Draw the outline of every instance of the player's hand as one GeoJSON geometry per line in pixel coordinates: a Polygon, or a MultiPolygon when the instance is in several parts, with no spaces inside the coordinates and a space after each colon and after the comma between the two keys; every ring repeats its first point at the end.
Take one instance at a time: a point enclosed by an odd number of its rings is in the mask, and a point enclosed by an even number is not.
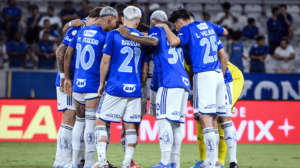
{"type": "Polygon", "coordinates": [[[98,89],[98,95],[101,99],[105,86],[103,84],[100,84],[99,88],[98,89]]]}
{"type": "Polygon", "coordinates": [[[263,63],[264,63],[264,59],[261,57],[259,57],[260,61],[263,63]]]}
{"type": "Polygon", "coordinates": [[[124,38],[128,39],[130,35],[130,30],[122,25],[121,24],[117,30],[124,38]]]}
{"type": "Polygon", "coordinates": [[[64,92],[64,84],[65,78],[60,78],[60,86],[59,90],[62,92],[64,92]]]}
{"type": "Polygon", "coordinates": [[[80,27],[84,26],[84,24],[80,19],[76,19],[76,20],[71,21],[72,23],[70,24],[74,27],[80,27]]]}
{"type": "Polygon", "coordinates": [[[289,58],[287,57],[283,59],[285,60],[283,61],[288,62],[289,60],[289,58]]]}
{"type": "Polygon", "coordinates": [[[72,90],[72,84],[71,80],[66,80],[65,78],[64,85],[64,92],[69,96],[71,96],[72,92],[73,88],[72,90]]]}

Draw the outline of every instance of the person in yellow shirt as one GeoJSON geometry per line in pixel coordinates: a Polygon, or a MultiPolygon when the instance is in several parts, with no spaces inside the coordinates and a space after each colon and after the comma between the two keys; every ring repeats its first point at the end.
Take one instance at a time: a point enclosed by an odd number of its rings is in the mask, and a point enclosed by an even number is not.
{"type": "MultiPolygon", "coordinates": [[[[234,106],[238,99],[241,93],[244,84],[244,80],[242,72],[235,66],[229,62],[227,64],[227,69],[226,73],[224,77],[224,81],[226,86],[226,94],[227,114],[223,115],[218,115],[218,119],[220,123],[218,123],[218,130],[215,130],[216,134],[220,137],[219,141],[218,152],[218,158],[221,165],[225,165],[225,159],[227,150],[227,146],[228,146],[230,158],[230,168],[238,168],[236,156],[236,134],[233,127],[231,119],[231,114],[229,113],[234,113],[234,106]],[[224,131],[227,131],[226,134],[226,137],[224,131]]],[[[203,135],[202,129],[199,120],[196,115],[195,119],[197,123],[197,139],[198,147],[200,154],[200,160],[191,168],[198,168],[202,164],[206,157],[206,150],[203,135]]]]}

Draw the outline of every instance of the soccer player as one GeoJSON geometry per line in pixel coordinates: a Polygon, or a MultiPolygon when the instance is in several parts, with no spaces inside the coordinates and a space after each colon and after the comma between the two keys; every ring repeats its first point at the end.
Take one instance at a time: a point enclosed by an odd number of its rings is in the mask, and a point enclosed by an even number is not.
{"type": "MultiPolygon", "coordinates": [[[[141,65],[145,52],[145,47],[138,43],[123,38],[117,30],[114,30],[109,33],[106,39],[105,46],[103,50],[103,57],[101,62],[100,79],[100,85],[98,91],[98,93],[101,98],[97,111],[97,117],[95,126],[98,157],[98,161],[93,167],[107,167],[106,153],[107,139],[106,122],[120,122],[121,118],[125,122],[124,124],[127,143],[125,157],[121,166],[121,168],[125,168],[130,167],[131,162],[136,145],[137,140],[136,123],[140,123],[141,119],[141,88],[145,85],[146,81],[145,79],[141,80],[141,65]],[[106,88],[105,86],[105,82],[107,75],[108,69],[110,69],[110,73],[108,75],[106,88]]],[[[139,36],[143,36],[140,32],[135,29],[138,25],[140,21],[141,15],[140,9],[132,6],[129,6],[123,10],[124,15],[123,22],[126,27],[130,29],[131,34],[139,36]]]]}
{"type": "Polygon", "coordinates": [[[188,96],[190,89],[189,80],[185,71],[184,66],[183,51],[181,47],[171,47],[166,38],[165,39],[166,34],[163,28],[155,27],[156,24],[166,24],[168,20],[165,12],[158,10],[151,15],[150,24],[151,28],[149,31],[149,37],[140,37],[131,35],[129,31],[123,28],[119,30],[125,38],[135,41],[144,45],[154,46],[152,48],[153,59],[155,66],[158,66],[162,68],[158,71],[158,79],[161,84],[157,92],[156,101],[156,116],[159,129],[159,134],[161,153],[161,159],[160,163],[152,168],[167,167],[180,167],[180,150],[182,139],[182,135],[180,125],[180,123],[184,123],[185,119],[188,96]]]}
{"type": "MultiPolygon", "coordinates": [[[[64,39],[56,51],[57,64],[59,71],[57,75],[56,83],[57,91],[58,111],[63,111],[63,120],[57,136],[57,150],[55,162],[53,167],[59,167],[64,164],[68,164],[71,160],[72,153],[70,148],[72,136],[72,131],[75,121],[75,106],[73,97],[66,94],[63,87],[64,83],[65,76],[64,69],[64,56],[69,44],[73,38],[77,33],[77,31],[82,27],[70,27],[67,32],[64,39]],[[64,161],[63,156],[66,157],[65,162],[64,161]]],[[[86,25],[90,25],[94,23],[98,17],[99,13],[102,8],[95,8],[90,12],[89,19],[81,21],[86,25]]],[[[70,71],[70,79],[73,80],[74,76],[75,64],[75,60],[73,56],[71,60],[70,71]]],[[[84,160],[84,144],[81,144],[80,154],[79,160],[84,160]]]]}
{"type": "Polygon", "coordinates": [[[205,145],[207,150],[206,153],[207,157],[201,167],[220,167],[218,160],[218,156],[216,148],[218,138],[216,138],[214,127],[214,123],[217,118],[217,113],[226,113],[224,85],[224,80],[223,75],[225,74],[228,61],[225,54],[216,54],[225,49],[218,50],[217,42],[219,41],[217,34],[226,31],[222,27],[214,25],[210,22],[200,21],[191,22],[190,16],[187,10],[179,8],[172,12],[168,20],[173,23],[179,33],[176,37],[167,26],[163,24],[157,25],[164,28],[166,33],[167,38],[171,46],[175,47],[178,46],[185,47],[189,52],[189,57],[191,62],[186,61],[188,65],[192,64],[192,65],[194,76],[193,86],[194,84],[194,113],[199,115],[201,125],[203,129],[205,145]]]}
{"type": "Polygon", "coordinates": [[[102,51],[105,41],[108,32],[112,30],[116,25],[118,18],[116,10],[110,7],[104,7],[100,12],[98,20],[95,24],[81,29],[72,40],[66,54],[66,64],[65,62],[66,78],[64,83],[65,91],[70,96],[72,92],[72,83],[69,77],[69,73],[66,69],[70,66],[70,57],[76,52],[76,57],[75,72],[73,84],[73,96],[77,103],[85,105],[85,113],[79,114],[81,118],[78,117],[75,127],[78,126],[78,132],[75,133],[73,137],[73,167],[78,166],[78,159],[77,161],[80,145],[80,137],[85,125],[84,135],[84,139],[86,150],[85,168],[90,168],[94,163],[95,141],[94,128],[96,112],[99,99],[97,92],[99,85],[100,79],[99,75],[101,58],[102,58],[102,51]],[[84,115],[85,115],[85,123],[81,121],[84,115]]]}

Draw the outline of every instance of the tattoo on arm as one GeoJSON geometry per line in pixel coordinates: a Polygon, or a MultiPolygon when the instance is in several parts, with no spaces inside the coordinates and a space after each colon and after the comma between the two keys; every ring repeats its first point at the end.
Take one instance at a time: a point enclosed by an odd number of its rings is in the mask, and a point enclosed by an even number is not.
{"type": "Polygon", "coordinates": [[[129,36],[130,40],[137,42],[143,45],[150,46],[157,46],[159,41],[157,38],[151,37],[143,37],[132,35],[129,36]]]}
{"type": "Polygon", "coordinates": [[[142,87],[144,87],[147,81],[149,68],[149,63],[147,62],[145,62],[143,66],[142,74],[141,81],[142,87]]]}
{"type": "Polygon", "coordinates": [[[66,44],[61,44],[58,48],[56,52],[57,63],[58,67],[60,73],[64,73],[64,56],[66,51],[68,47],[69,46],[64,45],[66,44]]]}

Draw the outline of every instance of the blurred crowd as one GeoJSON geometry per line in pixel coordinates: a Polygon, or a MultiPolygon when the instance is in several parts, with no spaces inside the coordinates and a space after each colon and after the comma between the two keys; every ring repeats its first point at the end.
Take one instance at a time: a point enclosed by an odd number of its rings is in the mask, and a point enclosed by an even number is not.
{"type": "MultiPolygon", "coordinates": [[[[22,11],[15,0],[7,0],[7,4],[3,7],[0,18],[0,23],[1,39],[3,43],[0,47],[0,69],[6,63],[10,68],[29,69],[56,69],[56,59],[55,54],[56,48],[61,42],[64,36],[62,30],[64,25],[77,18],[82,19],[86,18],[93,7],[90,6],[88,0],[82,0],[80,10],[75,10],[72,1],[65,1],[63,9],[55,16],[55,9],[52,5],[47,7],[47,12],[43,14],[40,13],[38,4],[30,4],[28,7],[29,14],[22,17],[22,11]],[[20,30],[19,22],[22,21],[26,24],[26,30],[20,30]]],[[[290,42],[294,38],[293,16],[287,12],[287,5],[281,5],[272,8],[272,16],[265,21],[267,31],[262,31],[256,24],[256,18],[247,17],[247,22],[242,29],[232,29],[232,25],[238,22],[240,16],[234,15],[231,11],[231,4],[227,2],[221,4],[222,8],[214,18],[214,23],[224,27],[229,31],[229,37],[221,39],[227,52],[230,61],[242,71],[261,73],[266,72],[266,62],[268,55],[275,67],[275,72],[280,73],[288,73],[293,72],[292,65],[295,58],[295,51],[290,42]],[[245,71],[245,61],[248,62],[248,71],[245,71]],[[245,44],[250,47],[245,53],[245,44]]],[[[149,23],[151,15],[155,10],[162,9],[160,3],[150,3],[146,10],[146,14],[136,0],[132,0],[129,4],[140,8],[142,12],[142,22],[149,23]]],[[[206,21],[211,21],[211,14],[207,11],[203,11],[201,18],[206,21]]],[[[113,7],[118,3],[113,2],[109,3],[100,3],[100,6],[108,5],[113,7]]]]}

